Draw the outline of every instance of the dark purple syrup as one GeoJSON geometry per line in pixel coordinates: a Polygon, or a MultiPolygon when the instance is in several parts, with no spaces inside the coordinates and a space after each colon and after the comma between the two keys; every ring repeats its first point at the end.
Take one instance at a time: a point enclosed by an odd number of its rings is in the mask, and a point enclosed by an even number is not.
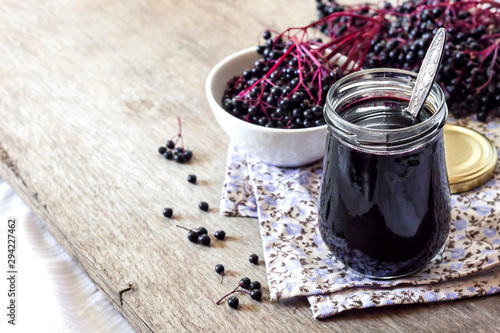
{"type": "MultiPolygon", "coordinates": [[[[445,162],[443,137],[441,132],[421,146],[402,154],[377,154],[363,152],[342,142],[329,132],[328,136],[320,200],[320,230],[324,240],[337,258],[356,271],[366,276],[378,278],[388,278],[410,274],[423,268],[444,244],[449,230],[450,213],[449,190],[445,162]]],[[[420,118],[416,120],[404,111],[407,101],[401,100],[376,100],[372,99],[351,105],[341,116],[348,121],[367,128],[390,129],[403,128],[417,124],[432,115],[429,110],[422,110],[420,118]]]]}

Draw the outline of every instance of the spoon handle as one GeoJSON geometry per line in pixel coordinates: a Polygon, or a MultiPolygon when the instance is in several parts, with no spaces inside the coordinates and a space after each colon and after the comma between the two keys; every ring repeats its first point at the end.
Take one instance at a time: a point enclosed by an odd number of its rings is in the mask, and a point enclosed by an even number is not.
{"type": "Polygon", "coordinates": [[[416,80],[407,110],[415,119],[424,104],[434,82],[443,56],[446,39],[446,32],[445,28],[440,28],[436,33],[426,53],[416,80]]]}

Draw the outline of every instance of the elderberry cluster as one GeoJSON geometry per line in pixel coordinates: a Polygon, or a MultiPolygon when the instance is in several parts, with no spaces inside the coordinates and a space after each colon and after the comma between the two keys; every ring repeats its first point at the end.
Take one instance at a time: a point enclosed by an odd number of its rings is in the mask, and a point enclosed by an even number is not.
{"type": "MultiPolygon", "coordinates": [[[[182,134],[182,126],[180,117],[178,118],[179,132],[173,138],[167,141],[165,146],[160,146],[158,149],[159,154],[163,155],[166,159],[170,160],[174,159],[178,163],[183,163],[188,162],[192,159],[193,155],[192,151],[188,150],[185,150],[184,145],[182,134]],[[176,146],[179,140],[181,141],[181,147],[176,146]]],[[[196,183],[196,177],[194,181],[196,183]]]]}
{"type": "MultiPolygon", "coordinates": [[[[232,291],[224,296],[218,301],[215,303],[218,305],[227,297],[235,293],[239,292],[248,294],[253,300],[260,301],[262,298],[261,283],[258,281],[252,281],[247,277],[243,277],[240,281],[237,287],[232,291]]],[[[228,297],[228,306],[234,309],[238,307],[239,303],[239,299],[235,296],[228,297]]],[[[223,272],[224,270],[222,265],[217,265],[215,270],[219,273],[223,272]],[[218,266],[222,266],[222,271],[220,272],[217,271],[218,266]]]]}
{"type": "Polygon", "coordinates": [[[257,47],[257,52],[264,57],[255,62],[253,67],[245,70],[241,76],[235,77],[229,81],[222,100],[223,108],[232,115],[248,122],[262,126],[274,128],[289,129],[305,128],[325,125],[322,110],[329,89],[342,75],[339,67],[330,63],[324,56],[324,50],[320,51],[311,48],[322,40],[295,42],[284,33],[273,39],[270,31],[264,31],[263,36],[265,43],[257,47]]]}
{"type": "Polygon", "coordinates": [[[380,8],[368,5],[354,6],[340,6],[334,1],[323,2],[318,0],[319,21],[317,27],[332,38],[340,38],[354,32],[364,25],[372,24],[377,33],[370,37],[370,44],[362,64],[363,68],[385,67],[405,69],[418,72],[426,51],[437,29],[444,26],[448,33],[446,45],[440,71],[435,80],[446,93],[448,107],[453,115],[458,118],[475,114],[479,120],[485,121],[489,116],[500,117],[500,17],[499,13],[500,5],[485,1],[481,6],[477,1],[425,0],[410,0],[393,7],[389,2],[380,8]],[[369,21],[354,15],[361,15],[376,21],[369,21]]]}
{"type": "MultiPolygon", "coordinates": [[[[191,229],[178,225],[176,225],[176,227],[184,229],[188,231],[187,236],[188,240],[193,243],[198,244],[198,243],[205,246],[210,246],[211,240],[210,236],[208,234],[208,230],[204,227],[200,227],[195,230],[191,229]]],[[[215,237],[219,240],[224,240],[226,234],[223,230],[219,230],[214,233],[214,237],[215,237]]]]}
{"type": "Polygon", "coordinates": [[[192,159],[193,155],[192,151],[188,150],[186,150],[182,147],[175,147],[175,145],[174,141],[170,140],[166,142],[166,146],[163,146],[159,147],[158,152],[162,155],[167,159],[170,160],[174,159],[177,163],[184,163],[189,161],[192,159]]]}

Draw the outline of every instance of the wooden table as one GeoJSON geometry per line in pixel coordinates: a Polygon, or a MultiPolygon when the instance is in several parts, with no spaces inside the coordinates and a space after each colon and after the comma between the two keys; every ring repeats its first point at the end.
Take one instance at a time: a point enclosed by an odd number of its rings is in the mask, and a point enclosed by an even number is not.
{"type": "Polygon", "coordinates": [[[232,52],[257,44],[257,35],[268,27],[278,29],[307,24],[316,16],[314,1],[294,0],[211,1],[151,0],[142,1],[52,0],[3,0],[0,12],[0,173],[45,223],[50,231],[93,280],[137,331],[261,331],[278,332],[369,331],[399,332],[429,331],[492,332],[500,327],[500,302],[497,296],[450,302],[349,311],[325,321],[314,321],[305,298],[272,303],[266,299],[260,304],[242,297],[240,311],[232,311],[225,305],[216,306],[214,301],[234,287],[243,275],[266,282],[265,265],[253,267],[248,264],[248,254],[255,252],[263,258],[257,220],[220,217],[218,210],[228,141],[212,116],[205,98],[204,85],[208,72],[215,63],[232,52]],[[177,132],[177,116],[182,117],[184,140],[195,156],[191,164],[180,165],[162,158],[156,149],[177,132]],[[189,243],[183,230],[174,227],[176,223],[189,227],[206,226],[209,230],[224,229],[228,235],[226,242],[215,242],[208,248],[189,243]],[[224,283],[220,284],[213,267],[222,262],[228,270],[224,283]],[[175,218],[167,221],[161,214],[165,206],[173,207],[175,218]],[[201,212],[196,205],[203,200],[211,204],[210,213],[201,212]],[[185,178],[190,172],[198,175],[198,185],[190,185],[185,178]],[[131,282],[133,290],[121,293],[131,282]]]}

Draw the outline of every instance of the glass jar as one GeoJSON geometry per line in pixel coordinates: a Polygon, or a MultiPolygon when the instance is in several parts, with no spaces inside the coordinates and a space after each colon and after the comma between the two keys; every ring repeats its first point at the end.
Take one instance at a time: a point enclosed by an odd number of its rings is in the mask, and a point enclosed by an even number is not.
{"type": "Polygon", "coordinates": [[[324,113],[328,128],[327,142],[320,196],[319,213],[320,231],[325,242],[337,258],[354,271],[366,277],[383,279],[396,278],[422,270],[444,245],[449,231],[451,205],[444,150],[443,127],[446,121],[448,111],[444,94],[438,85],[434,84],[424,106],[416,120],[406,110],[417,75],[408,71],[393,69],[370,69],[350,74],[337,82],[329,91],[324,113]]]}

